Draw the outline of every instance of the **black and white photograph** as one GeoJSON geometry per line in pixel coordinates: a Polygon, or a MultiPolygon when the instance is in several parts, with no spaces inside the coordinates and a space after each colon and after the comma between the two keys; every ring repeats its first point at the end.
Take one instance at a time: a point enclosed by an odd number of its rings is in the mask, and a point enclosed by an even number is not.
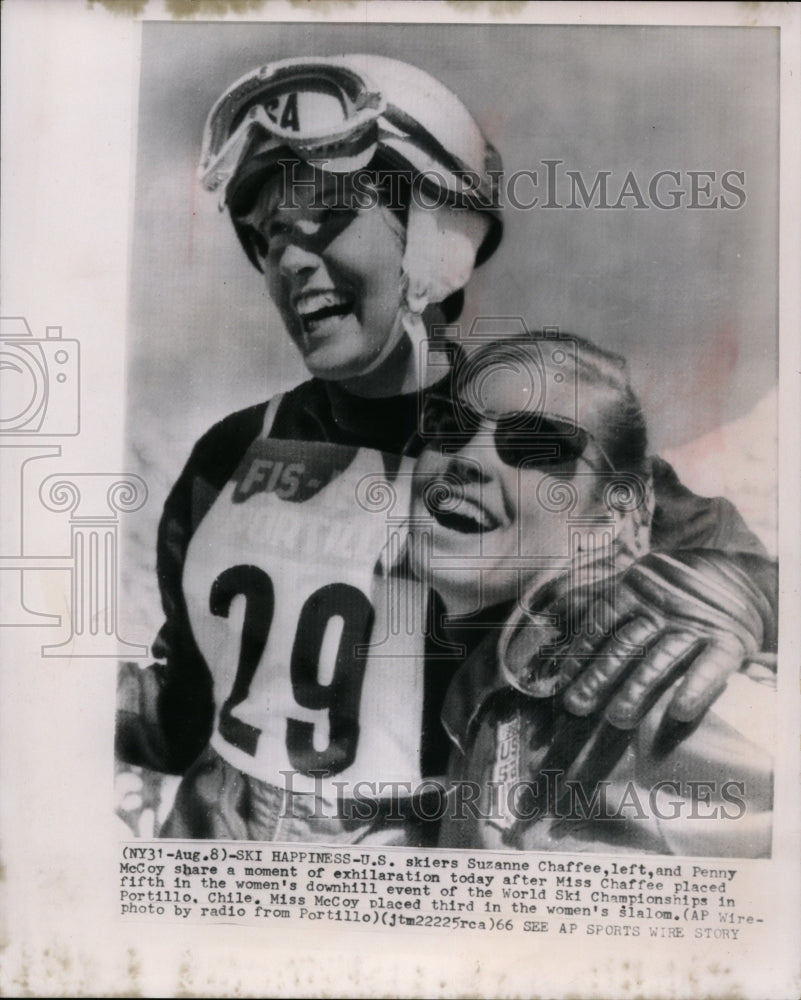
{"type": "MultiPolygon", "coordinates": [[[[4,252],[2,371],[3,544],[0,549],[4,699],[27,705],[4,729],[6,867],[12,980],[34,995],[83,995],[115,984],[120,995],[568,996],[790,996],[799,983],[798,624],[797,205],[790,180],[798,166],[798,8],[773,13],[729,5],[590,5],[428,4],[288,6],[96,3],[61,6],[65,36],[43,41],[39,67],[4,53],[6,79],[20,81],[33,113],[3,112],[36,158],[4,165],[4,244],[24,257],[44,242],[39,266],[4,252]],[[99,925],[110,943],[85,964],[59,915],[86,896],[80,934],[99,925]],[[47,99],[61,58],[92,108],[47,99]],[[36,735],[53,753],[9,767],[36,735]],[[70,30],[94,56],[94,64],[70,50],[70,30]],[[333,964],[307,965],[314,940],[333,964]],[[34,805],[51,785],[56,812],[34,805]],[[46,902],[56,945],[37,918],[46,902]]],[[[4,10],[5,25],[31,40],[50,2],[4,10]]]]}
{"type": "Polygon", "coordinates": [[[769,857],[777,623],[776,475],[778,42],[776,32],[631,27],[317,26],[147,24],[143,29],[126,426],[135,470],[149,482],[170,481],[158,529],[142,531],[127,569],[158,582],[165,619],[153,646],[157,664],[123,666],[117,740],[120,760],[146,770],[121,772],[122,799],[162,837],[557,850],[631,849],[665,853],[769,857]],[[182,777],[169,806],[170,784],[153,782],[149,771],[182,777]]]}

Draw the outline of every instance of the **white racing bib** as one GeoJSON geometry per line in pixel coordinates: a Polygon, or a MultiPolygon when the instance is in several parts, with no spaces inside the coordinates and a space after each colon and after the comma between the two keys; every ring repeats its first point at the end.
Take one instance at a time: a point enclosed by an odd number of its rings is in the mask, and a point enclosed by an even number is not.
{"type": "Polygon", "coordinates": [[[406,459],[391,483],[379,452],[326,443],[275,440],[264,436],[257,439],[195,533],[187,553],[183,583],[193,635],[213,675],[216,711],[212,747],[234,767],[276,786],[335,798],[382,798],[419,785],[423,689],[422,588],[404,576],[386,575],[378,560],[389,548],[398,551],[408,508],[411,461],[406,459]]]}

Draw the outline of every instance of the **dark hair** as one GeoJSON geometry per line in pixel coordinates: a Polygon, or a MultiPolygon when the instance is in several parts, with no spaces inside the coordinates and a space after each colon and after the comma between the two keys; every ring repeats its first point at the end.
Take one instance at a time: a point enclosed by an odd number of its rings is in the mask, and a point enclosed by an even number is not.
{"type": "Polygon", "coordinates": [[[599,415],[597,428],[590,428],[601,444],[615,471],[643,474],[646,468],[648,442],[646,419],[640,402],[631,385],[627,363],[623,357],[600,347],[587,339],[574,335],[569,335],[577,346],[577,372],[581,381],[598,387],[604,386],[610,393],[607,405],[603,406],[599,415]]]}

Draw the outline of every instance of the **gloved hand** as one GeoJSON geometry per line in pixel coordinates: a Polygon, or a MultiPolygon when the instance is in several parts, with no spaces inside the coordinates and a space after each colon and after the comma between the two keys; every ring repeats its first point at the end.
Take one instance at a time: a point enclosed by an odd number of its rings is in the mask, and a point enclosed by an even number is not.
{"type": "Polygon", "coordinates": [[[509,683],[535,697],[548,697],[563,691],[563,705],[572,715],[587,716],[604,709],[604,719],[618,729],[633,729],[668,687],[684,674],[665,714],[673,723],[698,721],[726,686],[728,677],[749,660],[776,661],[763,653],[774,648],[776,624],[775,565],[764,558],[696,549],[668,554],[652,552],[636,561],[624,573],[595,587],[587,586],[567,591],[551,584],[529,596],[502,635],[499,646],[500,665],[509,683]]]}

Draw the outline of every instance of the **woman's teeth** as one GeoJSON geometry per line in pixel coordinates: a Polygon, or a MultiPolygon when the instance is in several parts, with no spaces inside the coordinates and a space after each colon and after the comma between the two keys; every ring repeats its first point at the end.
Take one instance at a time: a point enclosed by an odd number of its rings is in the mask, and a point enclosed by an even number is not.
{"type": "Polygon", "coordinates": [[[442,527],[464,533],[481,533],[491,531],[498,527],[500,523],[478,500],[462,496],[454,506],[454,496],[439,492],[435,495],[428,494],[425,499],[425,503],[430,513],[442,527]]]}
{"type": "Polygon", "coordinates": [[[299,298],[295,304],[295,309],[304,326],[309,332],[313,332],[321,322],[333,316],[343,316],[350,312],[352,307],[352,299],[343,293],[333,290],[323,292],[310,293],[299,298]]]}

